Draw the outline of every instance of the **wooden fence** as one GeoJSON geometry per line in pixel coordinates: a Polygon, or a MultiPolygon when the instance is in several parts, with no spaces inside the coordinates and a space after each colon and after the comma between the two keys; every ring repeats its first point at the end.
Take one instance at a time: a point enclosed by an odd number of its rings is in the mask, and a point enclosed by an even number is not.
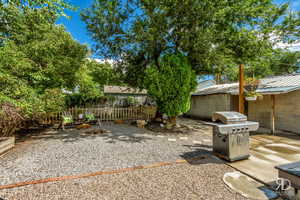
{"type": "Polygon", "coordinates": [[[54,124],[60,122],[61,122],[63,114],[64,115],[71,115],[74,120],[79,120],[80,116],[80,115],[89,114],[93,114],[97,120],[103,121],[126,120],[139,120],[137,119],[149,120],[155,117],[156,111],[156,107],[152,106],[141,106],[137,107],[131,107],[121,108],[115,107],[93,108],[76,108],[78,107],[71,108],[63,112],[48,113],[40,115],[39,119],[40,123],[45,124],[54,124]]]}

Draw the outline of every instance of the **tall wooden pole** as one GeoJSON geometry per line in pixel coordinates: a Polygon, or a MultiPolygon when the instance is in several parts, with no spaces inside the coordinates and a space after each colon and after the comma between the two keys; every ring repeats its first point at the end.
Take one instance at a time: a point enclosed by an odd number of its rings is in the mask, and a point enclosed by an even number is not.
{"type": "Polygon", "coordinates": [[[245,65],[241,64],[239,66],[239,112],[243,114],[245,114],[244,103],[244,66],[245,65]]]}
{"type": "Polygon", "coordinates": [[[275,128],[276,130],[275,121],[275,95],[271,95],[272,105],[271,120],[271,131],[274,136],[275,134],[275,128]]]}

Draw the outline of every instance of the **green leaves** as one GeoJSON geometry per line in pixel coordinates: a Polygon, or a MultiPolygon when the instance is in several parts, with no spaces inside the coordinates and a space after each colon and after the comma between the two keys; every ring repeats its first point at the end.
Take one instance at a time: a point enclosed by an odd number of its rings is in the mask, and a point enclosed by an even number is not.
{"type": "Polygon", "coordinates": [[[117,70],[113,68],[113,65],[107,62],[101,63],[99,63],[95,61],[90,61],[88,62],[87,63],[87,67],[89,71],[90,76],[92,77],[93,81],[101,86],[108,85],[120,85],[122,84],[120,78],[121,80],[121,75],[117,70]]]}
{"type": "MultiPolygon", "coordinates": [[[[288,4],[277,5],[271,0],[220,0],[216,1],[208,0],[94,0],[93,6],[82,13],[82,19],[87,23],[87,28],[97,45],[95,51],[105,58],[110,58],[121,61],[117,64],[119,71],[123,74],[122,78],[128,84],[135,87],[146,87],[155,98],[160,108],[170,116],[175,116],[179,113],[184,111],[184,105],[188,106],[186,92],[179,97],[175,96],[183,91],[191,91],[183,85],[176,85],[182,82],[181,69],[174,60],[180,61],[170,55],[179,52],[186,56],[187,61],[198,75],[205,74],[229,74],[234,80],[236,72],[233,66],[243,63],[248,66],[256,66],[249,69],[249,74],[263,75],[272,73],[267,57],[273,54],[275,45],[279,41],[290,41],[300,38],[300,15],[289,14],[288,4]],[[167,56],[172,57],[168,61],[167,56]]],[[[189,80],[189,72],[186,70],[187,80],[189,80]]],[[[185,67],[189,70],[189,65],[181,64],[185,67]]]]}
{"type": "Polygon", "coordinates": [[[190,0],[153,0],[149,1],[133,0],[95,0],[93,6],[82,13],[82,19],[86,22],[88,30],[97,44],[96,51],[103,56],[109,58],[116,58],[123,61],[118,65],[125,74],[125,81],[134,86],[140,86],[139,82],[142,78],[147,65],[167,53],[179,51],[186,55],[193,68],[198,74],[211,73],[215,66],[226,64],[228,58],[236,64],[246,63],[274,50],[275,43],[272,38],[276,36],[278,40],[285,41],[299,39],[300,27],[299,13],[289,13],[288,4],[277,5],[271,0],[221,0],[217,1],[205,0],[200,1],[190,0]],[[130,76],[135,70],[139,72],[137,76],[130,76]]]}
{"type": "Polygon", "coordinates": [[[7,102],[11,103],[20,108],[25,116],[32,116],[39,112],[48,112],[57,111],[63,108],[65,103],[61,88],[73,89],[77,83],[76,74],[84,63],[87,53],[87,47],[78,43],[72,37],[63,27],[54,24],[57,17],[64,15],[64,10],[72,8],[62,0],[28,0],[20,1],[14,0],[6,1],[0,0],[0,95],[1,103],[7,102]]]}
{"type": "Polygon", "coordinates": [[[270,63],[270,66],[274,75],[288,74],[289,73],[299,72],[300,68],[300,52],[292,52],[283,50],[279,50],[274,54],[273,58],[270,63]]]}
{"type": "Polygon", "coordinates": [[[84,62],[87,52],[87,47],[73,40],[70,34],[65,31],[64,28],[56,25],[45,25],[42,32],[38,33],[34,31],[23,34],[23,38],[20,34],[19,38],[22,37],[25,42],[21,45],[16,45],[14,41],[6,42],[0,53],[0,57],[4,58],[1,61],[2,66],[1,68],[6,70],[8,74],[12,72],[19,78],[24,79],[32,86],[41,91],[42,91],[48,88],[71,88],[75,87],[75,74],[84,62]],[[38,35],[35,39],[31,38],[34,35],[38,35]]]}
{"type": "Polygon", "coordinates": [[[145,86],[148,90],[148,94],[155,100],[159,108],[160,112],[164,113],[170,117],[174,117],[189,110],[191,92],[196,88],[196,77],[194,72],[188,62],[186,57],[180,54],[167,54],[160,58],[158,65],[152,64],[146,71],[146,76],[144,82],[145,86]]]}

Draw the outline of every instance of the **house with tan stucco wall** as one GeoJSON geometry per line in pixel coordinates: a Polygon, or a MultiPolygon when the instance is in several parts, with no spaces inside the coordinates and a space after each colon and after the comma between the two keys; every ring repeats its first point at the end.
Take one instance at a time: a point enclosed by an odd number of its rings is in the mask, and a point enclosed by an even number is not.
{"type": "MultiPolygon", "coordinates": [[[[263,95],[255,101],[245,101],[246,114],[249,120],[258,121],[261,127],[278,130],[288,131],[296,133],[300,133],[300,74],[289,74],[291,75],[277,76],[261,79],[257,92],[263,95]]],[[[192,94],[191,103],[191,108],[187,115],[202,119],[211,119],[213,113],[217,111],[238,111],[238,90],[239,84],[236,83],[229,84],[215,85],[203,88],[192,94]]]]}

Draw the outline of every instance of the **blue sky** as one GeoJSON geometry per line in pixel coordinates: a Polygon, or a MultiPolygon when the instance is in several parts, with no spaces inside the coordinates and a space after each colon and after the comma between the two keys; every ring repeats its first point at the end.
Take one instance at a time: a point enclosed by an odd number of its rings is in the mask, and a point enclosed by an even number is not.
{"type": "Polygon", "coordinates": [[[80,18],[80,14],[81,10],[87,8],[92,4],[93,0],[68,0],[71,4],[79,8],[76,12],[66,11],[67,15],[71,17],[71,19],[68,19],[63,17],[58,20],[57,24],[62,24],[66,27],[67,31],[69,31],[76,40],[83,44],[87,44],[91,47],[93,43],[93,42],[91,38],[86,30],[85,24],[80,18]]]}
{"type": "MultiPolygon", "coordinates": [[[[67,11],[67,14],[72,18],[70,19],[62,18],[58,20],[57,24],[62,24],[66,27],[67,31],[69,31],[76,40],[83,44],[87,44],[90,48],[91,46],[92,48],[93,42],[91,38],[86,30],[85,23],[81,21],[80,16],[80,11],[85,8],[87,8],[92,4],[93,0],[68,0],[70,3],[79,8],[76,12],[73,12],[67,11]]],[[[300,0],[290,0],[291,5],[291,9],[300,11],[300,0]]],[[[274,0],[276,4],[277,3],[280,4],[288,1],[286,0],[274,0]]]]}

